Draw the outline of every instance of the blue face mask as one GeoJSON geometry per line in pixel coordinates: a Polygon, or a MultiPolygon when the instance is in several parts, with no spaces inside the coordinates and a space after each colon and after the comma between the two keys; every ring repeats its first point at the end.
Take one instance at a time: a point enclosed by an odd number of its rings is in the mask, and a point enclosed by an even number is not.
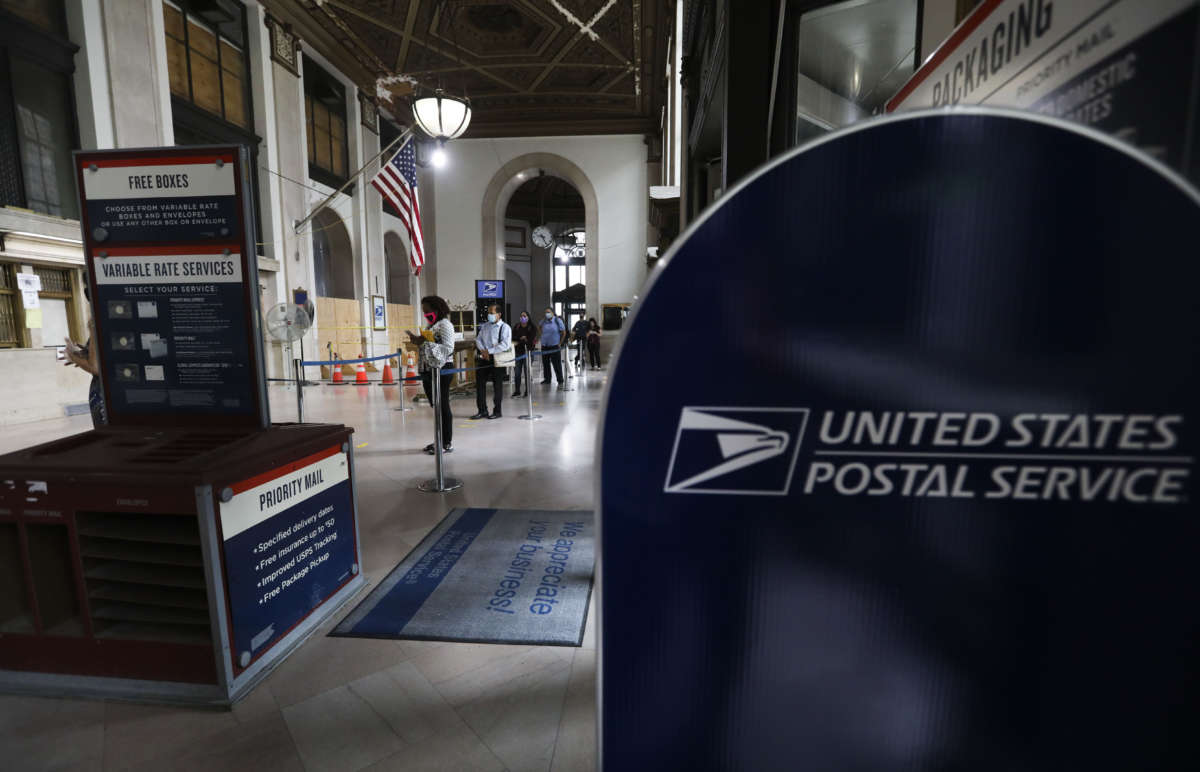
{"type": "Polygon", "coordinates": [[[492,313],[487,316],[489,323],[495,323],[497,320],[497,314],[492,313]]]}
{"type": "Polygon", "coordinates": [[[550,319],[552,318],[552,314],[550,313],[546,313],[545,316],[546,319],[550,319]]]}
{"type": "Polygon", "coordinates": [[[521,323],[526,323],[529,321],[529,317],[526,315],[522,314],[520,318],[521,323]]]}

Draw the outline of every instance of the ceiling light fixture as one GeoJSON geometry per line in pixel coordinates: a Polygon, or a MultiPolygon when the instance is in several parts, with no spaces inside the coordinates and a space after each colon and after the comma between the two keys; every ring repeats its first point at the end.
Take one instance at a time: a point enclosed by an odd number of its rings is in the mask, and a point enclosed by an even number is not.
{"type": "Polygon", "coordinates": [[[432,94],[414,99],[412,107],[413,116],[419,128],[432,138],[444,141],[457,138],[463,134],[469,126],[471,118],[471,109],[469,99],[445,94],[444,89],[438,88],[432,94]]]}
{"type": "MultiPolygon", "coordinates": [[[[465,73],[461,96],[448,93],[443,86],[440,74],[437,87],[431,93],[426,89],[423,95],[418,88],[412,102],[412,113],[415,124],[427,135],[438,141],[439,147],[435,154],[434,164],[440,166],[436,158],[445,142],[460,137],[470,125],[472,114],[470,100],[466,95],[465,73]]],[[[455,60],[461,64],[463,60],[458,44],[456,27],[453,14],[448,17],[455,48],[455,60]]],[[[448,3],[443,0],[434,21],[443,17],[448,3]]],[[[442,164],[446,158],[442,152],[442,164]]]]}
{"type": "Polygon", "coordinates": [[[447,156],[444,149],[439,145],[432,154],[431,161],[434,167],[439,169],[445,167],[447,160],[447,156]]]}

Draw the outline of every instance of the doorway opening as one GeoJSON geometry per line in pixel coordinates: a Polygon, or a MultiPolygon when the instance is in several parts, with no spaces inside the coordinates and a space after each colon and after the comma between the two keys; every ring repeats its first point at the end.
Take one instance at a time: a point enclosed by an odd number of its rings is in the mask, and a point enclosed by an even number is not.
{"type": "MultiPolygon", "coordinates": [[[[527,268],[530,309],[536,319],[540,319],[544,308],[549,307],[565,321],[568,329],[579,319],[586,316],[588,294],[587,263],[589,258],[584,197],[572,182],[542,170],[532,170],[514,191],[505,209],[506,250],[506,270],[524,278],[527,268]]],[[[518,313],[525,308],[513,308],[518,313]]],[[[517,298],[510,295],[510,303],[517,298]]]]}

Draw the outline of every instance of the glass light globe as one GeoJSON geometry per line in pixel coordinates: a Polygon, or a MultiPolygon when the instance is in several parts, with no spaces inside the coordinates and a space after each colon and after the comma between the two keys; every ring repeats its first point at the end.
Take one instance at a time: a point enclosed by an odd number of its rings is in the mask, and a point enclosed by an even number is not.
{"type": "Polygon", "coordinates": [[[413,102],[412,109],[415,122],[429,136],[439,140],[454,139],[462,135],[470,125],[471,109],[468,100],[446,95],[440,88],[431,96],[420,97],[413,102]]]}

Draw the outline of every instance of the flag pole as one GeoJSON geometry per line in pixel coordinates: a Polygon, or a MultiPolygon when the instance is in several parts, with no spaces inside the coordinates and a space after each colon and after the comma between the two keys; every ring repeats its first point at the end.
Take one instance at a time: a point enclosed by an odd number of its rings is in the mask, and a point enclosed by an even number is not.
{"type": "Polygon", "coordinates": [[[372,164],[387,153],[398,143],[413,136],[412,128],[405,128],[400,135],[374,156],[349,177],[343,185],[329,195],[303,219],[296,222],[294,226],[294,233],[299,234],[302,228],[309,222],[321,211],[332,202],[334,198],[348,187],[372,164]]]}

